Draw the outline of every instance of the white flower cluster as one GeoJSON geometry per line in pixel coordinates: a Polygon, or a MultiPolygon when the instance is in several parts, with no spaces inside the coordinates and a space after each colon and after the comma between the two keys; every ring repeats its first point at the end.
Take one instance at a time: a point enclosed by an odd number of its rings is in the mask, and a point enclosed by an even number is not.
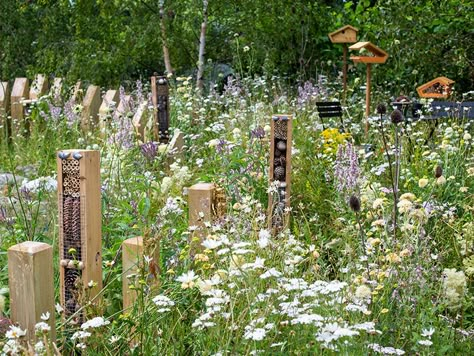
{"type": "Polygon", "coordinates": [[[19,190],[33,193],[37,193],[40,191],[52,192],[57,190],[57,180],[52,177],[48,176],[46,177],[42,177],[29,181],[24,181],[21,186],[19,190]]]}

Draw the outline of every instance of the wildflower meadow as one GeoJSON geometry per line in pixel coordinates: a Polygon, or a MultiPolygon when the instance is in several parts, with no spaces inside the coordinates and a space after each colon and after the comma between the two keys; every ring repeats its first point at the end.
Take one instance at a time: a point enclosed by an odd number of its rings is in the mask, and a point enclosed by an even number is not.
{"type": "MultiPolygon", "coordinates": [[[[411,73],[367,83],[366,63],[350,63],[345,90],[341,65],[342,47],[330,47],[340,58],[324,63],[308,76],[278,70],[278,61],[264,56],[243,33],[232,32],[228,42],[234,54],[233,73],[200,82],[199,73],[160,70],[161,76],[137,74],[127,66],[131,78],[122,80],[110,102],[106,99],[109,86],[97,87],[98,104],[95,123],[88,111],[92,82],[65,79],[59,90],[49,89],[33,100],[18,100],[23,117],[15,116],[13,93],[10,112],[0,111],[0,355],[466,355],[474,353],[474,154],[474,92],[466,85],[435,83],[437,95],[442,88],[443,99],[420,97],[411,73]],[[43,243],[49,254],[41,268],[32,260],[30,269],[14,268],[12,248],[26,242],[43,243]],[[52,309],[35,309],[36,319],[20,323],[15,318],[44,298],[51,300],[52,309]],[[216,204],[193,198],[197,183],[210,183],[216,204]],[[340,115],[325,118],[317,103],[340,103],[340,115]],[[29,290],[25,285],[32,272],[45,283],[29,290]],[[277,132],[276,115],[287,120],[286,132],[277,132]],[[12,285],[27,291],[19,296],[12,285]],[[372,98],[367,108],[367,90],[372,98]],[[273,62],[275,69],[263,69],[273,62]]],[[[431,67],[432,78],[443,76],[443,70],[431,67]]],[[[373,73],[382,72],[385,64],[374,64],[373,73]]],[[[172,56],[176,40],[168,33],[172,56]]],[[[207,17],[207,0],[199,16],[207,17]]],[[[15,78],[2,78],[2,82],[13,84],[15,78]]],[[[458,84],[467,73],[459,70],[458,84]]],[[[75,64],[70,76],[80,73],[75,64]]],[[[324,46],[332,46],[325,33],[324,46]]],[[[105,7],[99,17],[108,17],[105,7]]],[[[154,47],[161,57],[161,45],[154,47]]]]}

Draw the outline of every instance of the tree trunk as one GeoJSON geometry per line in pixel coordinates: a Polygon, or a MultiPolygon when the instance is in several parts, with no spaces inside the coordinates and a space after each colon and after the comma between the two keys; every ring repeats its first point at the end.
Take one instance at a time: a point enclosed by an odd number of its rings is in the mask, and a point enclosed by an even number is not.
{"type": "Polygon", "coordinates": [[[201,94],[203,89],[204,84],[203,80],[205,59],[204,57],[205,51],[205,40],[207,24],[208,16],[208,0],[203,0],[203,18],[201,26],[201,30],[199,48],[198,66],[197,79],[197,88],[201,94]]]}
{"type": "Polygon", "coordinates": [[[167,41],[166,28],[164,20],[165,9],[164,8],[164,0],[160,0],[159,4],[160,22],[161,33],[162,41],[162,46],[164,59],[165,69],[167,74],[172,74],[173,70],[171,64],[169,52],[167,45],[167,41]]]}

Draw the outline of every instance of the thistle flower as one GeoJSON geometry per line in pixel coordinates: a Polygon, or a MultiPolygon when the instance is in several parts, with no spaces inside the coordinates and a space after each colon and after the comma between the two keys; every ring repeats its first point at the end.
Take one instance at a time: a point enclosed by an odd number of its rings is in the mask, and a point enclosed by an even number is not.
{"type": "Polygon", "coordinates": [[[355,212],[359,212],[361,208],[361,203],[358,197],[354,195],[352,195],[349,200],[349,205],[351,209],[355,212]]]}
{"type": "Polygon", "coordinates": [[[381,115],[387,114],[386,113],[387,109],[386,110],[386,105],[382,103],[380,103],[379,105],[378,103],[377,109],[377,113],[381,115]]]}
{"type": "Polygon", "coordinates": [[[403,115],[401,111],[397,109],[395,109],[391,114],[390,118],[391,118],[392,123],[396,125],[397,124],[403,121],[403,115]]]}

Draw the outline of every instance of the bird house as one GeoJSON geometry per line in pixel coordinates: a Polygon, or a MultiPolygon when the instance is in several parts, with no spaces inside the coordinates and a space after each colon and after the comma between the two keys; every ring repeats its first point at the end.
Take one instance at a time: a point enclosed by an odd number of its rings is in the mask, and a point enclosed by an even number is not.
{"type": "Polygon", "coordinates": [[[364,63],[368,64],[374,63],[378,64],[385,63],[388,57],[388,54],[380,48],[369,42],[358,42],[348,48],[351,50],[359,50],[359,56],[351,56],[350,59],[355,63],[364,63]]]}
{"type": "Polygon", "coordinates": [[[358,29],[352,26],[348,25],[345,26],[333,32],[328,35],[332,43],[353,43],[357,41],[357,35],[358,29]]]}
{"type": "Polygon", "coordinates": [[[425,98],[447,98],[451,93],[452,85],[456,82],[446,77],[438,77],[418,87],[417,91],[420,97],[425,98]]]}

